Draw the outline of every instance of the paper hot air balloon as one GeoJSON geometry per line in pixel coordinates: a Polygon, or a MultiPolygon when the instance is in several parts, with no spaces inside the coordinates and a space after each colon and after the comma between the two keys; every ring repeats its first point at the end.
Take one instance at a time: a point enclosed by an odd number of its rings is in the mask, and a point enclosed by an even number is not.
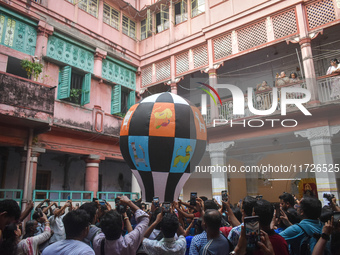
{"type": "Polygon", "coordinates": [[[145,201],[151,202],[154,196],[158,196],[161,202],[166,201],[172,201],[178,198],[181,190],[195,167],[200,161],[205,151],[206,147],[207,131],[205,123],[198,108],[185,99],[175,94],[165,92],[147,97],[138,103],[132,106],[126,114],[121,126],[120,135],[120,146],[121,152],[125,160],[132,170],[141,188],[143,199],[145,201]]]}

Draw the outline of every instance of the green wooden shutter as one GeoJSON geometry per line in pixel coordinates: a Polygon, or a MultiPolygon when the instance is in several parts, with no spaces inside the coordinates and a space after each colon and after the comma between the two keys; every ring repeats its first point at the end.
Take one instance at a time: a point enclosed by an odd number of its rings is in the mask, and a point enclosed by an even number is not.
{"type": "Polygon", "coordinates": [[[90,103],[90,97],[91,79],[91,73],[89,73],[85,75],[83,79],[82,90],[81,106],[82,105],[84,105],[90,103]]]}
{"type": "Polygon", "coordinates": [[[111,106],[111,114],[116,114],[121,112],[121,85],[115,85],[112,89],[111,106]]]}
{"type": "Polygon", "coordinates": [[[65,66],[60,70],[59,75],[58,95],[58,99],[65,99],[70,97],[70,90],[71,78],[72,68],[69,66],[65,66]]]}
{"type": "Polygon", "coordinates": [[[129,110],[131,106],[133,106],[135,103],[135,91],[133,90],[134,91],[130,91],[128,99],[127,109],[128,108],[127,110],[129,110]]]}

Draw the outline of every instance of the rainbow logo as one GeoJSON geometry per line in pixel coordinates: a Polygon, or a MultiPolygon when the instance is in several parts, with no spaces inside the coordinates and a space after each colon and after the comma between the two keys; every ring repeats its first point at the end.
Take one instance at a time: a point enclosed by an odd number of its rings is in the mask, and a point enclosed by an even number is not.
{"type": "MultiPolygon", "coordinates": [[[[212,91],[214,92],[214,93],[217,97],[222,107],[222,102],[220,97],[216,90],[214,88],[207,84],[201,82],[197,82],[200,84],[207,87],[208,88],[212,91]]],[[[210,91],[204,88],[199,87],[199,89],[200,89],[207,93],[213,100],[216,106],[217,106],[217,103],[214,97],[210,92],[210,91]]]]}

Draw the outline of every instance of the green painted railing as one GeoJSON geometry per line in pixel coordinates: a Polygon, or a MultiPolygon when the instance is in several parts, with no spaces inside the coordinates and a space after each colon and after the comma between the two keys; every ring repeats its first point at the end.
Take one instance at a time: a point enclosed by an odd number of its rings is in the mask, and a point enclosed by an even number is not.
{"type": "Polygon", "coordinates": [[[20,208],[21,206],[22,199],[23,193],[24,192],[20,189],[0,189],[0,200],[8,199],[12,199],[19,203],[20,208]]]}
{"type": "Polygon", "coordinates": [[[104,199],[109,202],[114,202],[116,197],[121,196],[126,196],[131,199],[135,198],[132,196],[135,195],[138,200],[139,198],[139,193],[131,192],[114,192],[100,191],[102,192],[97,192],[97,195],[98,199],[104,199]]]}
{"type": "Polygon", "coordinates": [[[44,200],[45,199],[49,199],[54,202],[57,202],[59,206],[61,202],[65,202],[70,199],[74,202],[78,202],[81,204],[85,202],[91,202],[93,198],[93,192],[91,191],[68,191],[62,190],[64,191],[56,190],[34,190],[33,195],[33,201],[36,202],[40,202],[44,200]]]}

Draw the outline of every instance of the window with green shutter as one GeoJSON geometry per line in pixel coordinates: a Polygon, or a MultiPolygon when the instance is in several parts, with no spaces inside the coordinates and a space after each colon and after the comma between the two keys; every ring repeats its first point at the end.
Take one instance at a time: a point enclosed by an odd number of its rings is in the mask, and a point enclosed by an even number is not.
{"type": "Polygon", "coordinates": [[[117,114],[121,113],[121,85],[116,85],[112,88],[111,105],[111,114],[117,114]]]}
{"type": "Polygon", "coordinates": [[[128,111],[131,106],[135,104],[135,90],[131,90],[124,87],[120,85],[116,85],[112,88],[111,107],[111,114],[122,116],[128,111]]]}
{"type": "Polygon", "coordinates": [[[135,91],[130,91],[129,94],[127,105],[127,110],[132,106],[135,104],[135,91]]]}
{"type": "Polygon", "coordinates": [[[58,95],[58,99],[64,100],[73,103],[81,105],[89,104],[90,100],[91,76],[91,73],[83,74],[73,71],[70,66],[66,66],[61,68],[59,74],[58,95]]]}

